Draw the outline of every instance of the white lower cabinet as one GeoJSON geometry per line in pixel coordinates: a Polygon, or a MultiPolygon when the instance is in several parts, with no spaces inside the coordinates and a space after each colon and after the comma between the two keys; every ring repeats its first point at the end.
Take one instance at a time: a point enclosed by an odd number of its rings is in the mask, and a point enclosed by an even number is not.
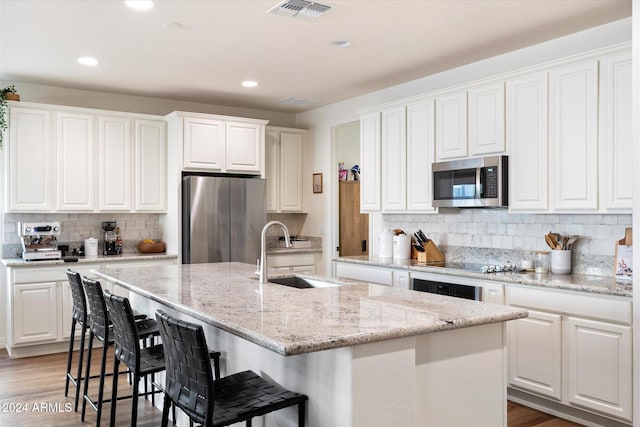
{"type": "MultiPolygon", "coordinates": [[[[9,288],[7,306],[0,311],[6,313],[7,331],[7,351],[11,357],[25,357],[67,351],[71,328],[73,303],[66,272],[68,268],[79,273],[84,277],[97,278],[90,270],[103,267],[101,263],[79,263],[72,266],[65,265],[53,266],[26,266],[6,268],[6,277],[9,288]]],[[[134,266],[138,267],[167,265],[176,263],[175,257],[150,261],[118,262],[118,267],[134,266]]],[[[128,296],[129,292],[120,287],[115,287],[116,294],[128,296]]],[[[102,283],[103,289],[115,290],[111,283],[102,283]]],[[[76,337],[80,336],[80,328],[76,327],[76,337]]]]}
{"type": "Polygon", "coordinates": [[[625,420],[632,420],[632,331],[631,327],[571,317],[566,320],[567,368],[567,374],[569,381],[568,400],[570,404],[611,415],[625,420]]]}
{"type": "Polygon", "coordinates": [[[410,276],[409,272],[405,270],[392,270],[392,286],[395,288],[410,290],[411,289],[410,276]]]}
{"type": "Polygon", "coordinates": [[[315,266],[316,262],[316,253],[311,253],[308,252],[304,253],[280,254],[272,254],[268,255],[267,265],[269,269],[276,269],[283,273],[315,274],[316,268],[315,266]]]}
{"type": "Polygon", "coordinates": [[[12,325],[12,344],[15,345],[56,341],[59,337],[58,330],[58,307],[59,303],[58,292],[58,284],[54,282],[14,285],[12,301],[13,308],[12,325]]]}
{"type": "MultiPolygon", "coordinates": [[[[507,304],[529,309],[529,317],[508,323],[508,369],[510,386],[543,397],[552,399],[556,403],[583,410],[602,416],[628,422],[632,422],[632,316],[630,298],[585,295],[581,293],[507,287],[507,304]]],[[[554,410],[562,411],[561,407],[553,406],[554,410]]]]}
{"type": "Polygon", "coordinates": [[[341,279],[347,279],[390,286],[393,286],[393,269],[388,268],[364,265],[359,265],[350,263],[336,262],[336,278],[341,279]]]}
{"type": "Polygon", "coordinates": [[[516,320],[508,324],[508,346],[509,362],[508,375],[510,384],[557,400],[561,400],[561,316],[557,315],[530,310],[527,318],[516,320]]]}

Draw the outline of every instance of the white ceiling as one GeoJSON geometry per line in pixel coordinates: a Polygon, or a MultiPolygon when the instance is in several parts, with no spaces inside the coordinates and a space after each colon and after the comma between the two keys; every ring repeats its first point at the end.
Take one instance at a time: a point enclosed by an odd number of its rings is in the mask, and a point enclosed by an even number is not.
{"type": "Polygon", "coordinates": [[[156,0],[152,10],[141,12],[132,11],[119,0],[0,0],[0,80],[48,85],[288,112],[298,112],[339,101],[595,26],[631,16],[631,0],[344,0],[320,1],[333,7],[316,20],[304,20],[265,13],[279,0],[156,0]],[[277,103],[288,96],[319,101],[301,106],[287,106],[277,103]],[[101,63],[95,68],[81,67],[75,59],[85,55],[96,57],[101,63]],[[353,43],[348,49],[331,46],[331,41],[348,39],[353,43]],[[258,80],[259,86],[251,90],[240,86],[243,79],[258,80]],[[165,29],[162,23],[178,23],[165,29]]]}

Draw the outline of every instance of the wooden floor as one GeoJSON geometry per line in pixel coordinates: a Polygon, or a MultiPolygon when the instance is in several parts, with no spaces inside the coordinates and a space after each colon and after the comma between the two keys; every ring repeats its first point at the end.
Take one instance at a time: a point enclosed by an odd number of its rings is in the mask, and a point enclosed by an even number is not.
{"type": "MultiPolygon", "coordinates": [[[[73,389],[70,390],[69,397],[64,398],[64,382],[66,366],[66,353],[22,359],[9,359],[5,350],[0,350],[0,427],[44,427],[82,425],[80,412],[73,412],[73,389]]],[[[508,401],[508,427],[571,427],[580,425],[560,419],[508,401]]],[[[161,411],[152,407],[151,403],[140,398],[138,414],[138,425],[142,427],[160,426],[161,411]]],[[[131,399],[118,401],[116,425],[128,425],[130,421],[131,399]]],[[[96,425],[96,412],[88,405],[85,422],[89,425],[96,425]]],[[[110,418],[110,404],[105,404],[102,417],[102,426],[108,426],[110,418]]],[[[99,371],[100,352],[96,351],[92,357],[92,374],[99,371]]],[[[119,394],[123,392],[130,393],[130,388],[126,381],[126,377],[122,376],[118,386],[119,394]]],[[[92,380],[94,385],[90,390],[90,395],[95,399],[97,395],[97,380],[92,380]]],[[[110,396],[111,388],[111,377],[106,380],[105,396],[110,396]]],[[[106,372],[111,370],[111,352],[106,372]]]]}

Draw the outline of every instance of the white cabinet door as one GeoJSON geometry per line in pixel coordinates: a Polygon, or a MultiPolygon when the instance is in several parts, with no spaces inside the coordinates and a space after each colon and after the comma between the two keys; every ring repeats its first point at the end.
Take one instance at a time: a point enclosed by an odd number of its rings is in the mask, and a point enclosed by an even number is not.
{"type": "Polygon", "coordinates": [[[166,178],[167,172],[165,121],[141,120],[135,120],[135,163],[136,167],[135,178],[135,209],[139,211],[146,211],[161,212],[166,210],[167,186],[166,178]]]}
{"type": "Polygon", "coordinates": [[[265,175],[267,187],[266,194],[266,206],[267,212],[277,212],[279,208],[279,157],[280,151],[279,132],[275,132],[267,130],[265,133],[265,175]]]}
{"type": "Polygon", "coordinates": [[[9,116],[10,123],[9,130],[9,142],[6,147],[9,154],[9,165],[8,184],[9,194],[7,211],[50,211],[53,207],[55,185],[54,172],[54,158],[53,154],[55,149],[51,126],[51,114],[47,111],[11,106],[9,116]]]}
{"type": "Polygon", "coordinates": [[[435,155],[435,131],[434,98],[408,104],[406,114],[407,128],[406,132],[407,142],[406,166],[407,170],[406,186],[407,190],[406,201],[408,211],[430,213],[434,213],[438,210],[432,206],[433,195],[432,174],[432,165],[435,155]]]}
{"type": "MultiPolygon", "coordinates": [[[[61,328],[62,338],[66,339],[70,337],[70,333],[73,315],[73,301],[72,294],[69,283],[65,281],[61,283],[61,299],[62,297],[61,305],[61,309],[62,323],[61,328]]],[[[80,337],[81,326],[77,323],[75,333],[76,337],[80,337]]]]}
{"type": "Polygon", "coordinates": [[[595,59],[552,69],[549,74],[549,136],[551,167],[551,178],[554,185],[554,201],[555,209],[561,211],[581,210],[592,211],[598,209],[598,128],[598,63],[595,59]]]}
{"type": "Polygon", "coordinates": [[[436,99],[436,159],[439,161],[447,159],[466,157],[468,153],[467,138],[467,94],[466,90],[462,90],[439,96],[436,99]]]}
{"type": "Polygon", "coordinates": [[[223,121],[210,119],[186,117],[183,120],[184,143],[183,148],[184,161],[183,166],[186,169],[199,169],[215,171],[220,171],[225,169],[225,124],[223,121]]]}
{"type": "Polygon", "coordinates": [[[58,340],[58,306],[57,285],[55,281],[35,284],[22,284],[13,286],[12,344],[16,345],[52,341],[58,340]]]}
{"type": "Polygon", "coordinates": [[[382,211],[406,211],[406,119],[405,106],[383,110],[381,114],[381,127],[382,135],[381,142],[382,156],[381,160],[382,178],[382,211]]]}
{"type": "Polygon", "coordinates": [[[411,289],[410,276],[408,271],[404,270],[392,270],[392,286],[395,288],[409,290],[411,289]]]}
{"type": "Polygon", "coordinates": [[[99,166],[99,209],[107,211],[128,211],[132,209],[132,156],[131,133],[131,120],[127,118],[117,117],[100,116],[98,119],[99,123],[99,154],[98,158],[99,166]]]}
{"type": "Polygon", "coordinates": [[[632,190],[633,150],[633,140],[632,129],[633,125],[632,104],[632,63],[630,51],[609,56],[602,59],[601,64],[600,95],[600,163],[601,193],[601,208],[611,211],[622,211],[631,213],[633,194],[632,190]]]}
{"type": "Polygon", "coordinates": [[[505,153],[505,117],[504,82],[500,82],[471,88],[468,93],[469,108],[468,113],[469,149],[471,155],[482,155],[494,153],[505,153]]]}
{"type": "Polygon", "coordinates": [[[561,336],[562,324],[560,315],[529,310],[529,316],[523,319],[519,319],[508,323],[508,350],[509,364],[508,368],[509,382],[513,386],[534,392],[560,401],[562,396],[561,383],[561,336]]]}
{"type": "Polygon", "coordinates": [[[360,129],[361,133],[360,148],[361,176],[360,208],[362,212],[379,211],[381,207],[381,194],[380,190],[381,180],[381,160],[380,162],[381,144],[380,113],[376,112],[360,116],[360,129]]]}
{"type": "Polygon", "coordinates": [[[260,174],[262,171],[262,145],[264,130],[264,126],[259,124],[239,122],[226,122],[226,129],[225,170],[229,172],[236,172],[260,174]]]}
{"type": "Polygon", "coordinates": [[[626,420],[631,421],[632,417],[632,332],[631,327],[570,317],[568,316],[566,336],[568,351],[568,359],[566,365],[568,372],[569,393],[568,400],[572,405],[583,407],[626,420]]]}
{"type": "Polygon", "coordinates": [[[303,193],[302,188],[303,178],[302,169],[303,147],[303,135],[298,133],[281,132],[280,137],[280,162],[279,160],[280,172],[279,174],[280,182],[279,208],[281,212],[299,212],[303,210],[303,193]]]}
{"type": "Polygon", "coordinates": [[[486,283],[486,282],[482,284],[482,291],[481,298],[482,302],[500,305],[504,305],[505,296],[504,293],[504,285],[500,283],[486,283]]]}
{"type": "Polygon", "coordinates": [[[57,209],[63,211],[91,211],[95,209],[94,194],[94,185],[95,167],[93,119],[92,115],[63,112],[56,113],[57,139],[56,147],[57,151],[57,209]]]}
{"type": "Polygon", "coordinates": [[[506,84],[506,131],[507,143],[510,152],[509,165],[509,210],[514,211],[544,211],[549,208],[548,185],[548,93],[547,72],[540,72],[508,80],[506,84]]]}

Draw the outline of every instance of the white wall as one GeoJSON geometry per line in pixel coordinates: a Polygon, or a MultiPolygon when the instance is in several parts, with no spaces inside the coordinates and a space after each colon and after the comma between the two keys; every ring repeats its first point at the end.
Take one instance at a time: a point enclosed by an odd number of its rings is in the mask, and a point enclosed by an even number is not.
{"type": "Polygon", "coordinates": [[[168,99],[156,98],[113,93],[56,87],[10,81],[0,81],[0,88],[14,83],[22,101],[68,106],[70,106],[159,115],[165,115],[175,111],[185,111],[264,119],[269,120],[269,125],[290,127],[295,125],[295,115],[291,113],[285,113],[263,110],[233,107],[168,99]]]}
{"type": "MultiPolygon", "coordinates": [[[[340,162],[344,162],[344,168],[348,170],[355,165],[360,163],[360,142],[359,138],[360,132],[360,126],[359,122],[353,122],[336,128],[334,137],[336,146],[336,159],[340,162]]],[[[351,180],[351,176],[349,173],[349,180],[351,180]]]]}
{"type": "MultiPolygon", "coordinates": [[[[313,156],[305,168],[326,174],[331,173],[333,157],[331,145],[332,137],[332,127],[359,119],[357,111],[373,106],[425,93],[502,73],[508,72],[604,47],[631,41],[631,17],[615,22],[526,48],[508,53],[443,72],[306,112],[297,115],[297,126],[310,129],[313,142],[313,156]]],[[[331,195],[325,191],[322,195],[315,195],[306,199],[309,212],[303,233],[314,236],[321,223],[327,231],[335,227],[332,211],[331,195]]],[[[324,239],[323,263],[327,274],[331,271],[331,248],[337,245],[331,239],[324,239]]],[[[373,224],[381,224],[379,215],[369,215],[373,224]]],[[[305,190],[310,191],[311,186],[305,183],[305,190]]],[[[372,235],[377,236],[375,228],[372,235]]]]}
{"type": "MultiPolygon", "coordinates": [[[[634,406],[633,410],[634,416],[634,426],[640,426],[640,356],[640,310],[640,279],[637,273],[634,277],[633,314],[633,374],[634,406]]],[[[640,0],[633,0],[633,38],[632,42],[633,54],[633,116],[637,118],[640,113],[640,0]]],[[[640,197],[633,197],[633,238],[634,242],[640,242],[640,197]]],[[[633,152],[634,164],[640,164],[640,120],[635,119],[633,129],[634,150],[633,152]]],[[[640,188],[640,174],[635,167],[633,178],[636,196],[640,194],[637,189],[640,188]]],[[[633,256],[635,265],[640,265],[640,250],[635,250],[633,256]]]]}

